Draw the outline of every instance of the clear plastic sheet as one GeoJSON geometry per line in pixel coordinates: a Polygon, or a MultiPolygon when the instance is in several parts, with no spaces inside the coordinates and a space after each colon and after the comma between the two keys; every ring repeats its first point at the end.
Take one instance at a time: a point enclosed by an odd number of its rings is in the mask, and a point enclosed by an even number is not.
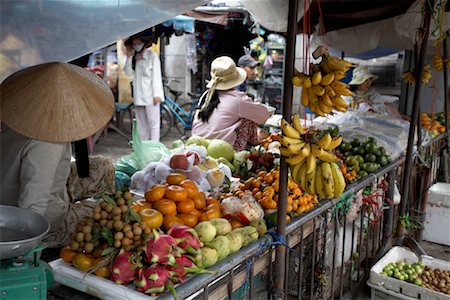
{"type": "Polygon", "coordinates": [[[165,21],[177,15],[208,2],[207,0],[64,0],[2,0],[0,4],[1,17],[0,54],[0,80],[2,81],[8,76],[18,70],[29,66],[52,61],[70,61],[108,45],[126,37],[165,21]]]}

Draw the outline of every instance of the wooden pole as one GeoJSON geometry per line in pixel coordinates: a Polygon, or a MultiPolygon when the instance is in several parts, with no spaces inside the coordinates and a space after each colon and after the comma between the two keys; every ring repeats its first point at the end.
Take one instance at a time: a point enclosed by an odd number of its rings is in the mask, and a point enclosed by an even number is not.
{"type": "MultiPolygon", "coordinates": [[[[405,165],[403,172],[401,199],[399,216],[404,216],[406,212],[409,199],[409,190],[411,177],[411,173],[414,159],[413,154],[414,138],[416,126],[418,123],[420,103],[420,96],[422,84],[421,79],[424,68],[424,64],[428,42],[429,33],[432,9],[433,9],[435,1],[431,0],[424,3],[425,8],[423,26],[421,29],[421,35],[422,41],[420,44],[417,62],[415,69],[416,83],[414,91],[412,112],[409,131],[405,165]]],[[[397,244],[400,243],[405,234],[405,229],[399,221],[398,226],[399,239],[397,240],[397,244]]]]}
{"type": "MultiPolygon", "coordinates": [[[[283,88],[283,119],[290,120],[292,113],[293,86],[290,79],[293,77],[295,58],[295,51],[297,27],[297,22],[298,0],[289,0],[288,22],[285,58],[285,64],[283,88]]],[[[286,208],[287,200],[288,178],[288,167],[285,159],[281,156],[280,169],[280,178],[279,197],[277,217],[277,234],[282,237],[285,237],[286,223],[286,208]]],[[[275,284],[273,292],[274,299],[285,299],[285,293],[286,247],[282,245],[277,245],[276,250],[276,265],[275,284]]]]}

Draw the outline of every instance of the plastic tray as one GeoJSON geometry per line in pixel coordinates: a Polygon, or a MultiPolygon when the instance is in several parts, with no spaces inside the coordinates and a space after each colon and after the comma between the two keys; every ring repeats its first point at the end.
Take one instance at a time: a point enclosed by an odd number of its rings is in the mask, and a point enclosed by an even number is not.
{"type": "Polygon", "coordinates": [[[101,299],[116,300],[130,299],[137,300],[146,300],[157,299],[152,297],[122,285],[117,284],[112,281],[93,275],[86,275],[86,273],[78,270],[72,266],[66,263],[61,258],[50,263],[54,273],[54,280],[57,282],[101,299]]]}
{"type": "MultiPolygon", "coordinates": [[[[379,286],[399,294],[399,299],[406,299],[400,296],[406,296],[414,299],[429,300],[427,299],[449,300],[450,296],[400,280],[386,276],[379,275],[385,266],[392,262],[397,262],[401,260],[407,261],[409,263],[414,263],[419,261],[419,257],[411,251],[402,247],[394,247],[372,267],[370,273],[369,284],[379,286]]],[[[421,258],[425,265],[445,270],[450,270],[450,262],[445,261],[424,255],[421,258]]]]}

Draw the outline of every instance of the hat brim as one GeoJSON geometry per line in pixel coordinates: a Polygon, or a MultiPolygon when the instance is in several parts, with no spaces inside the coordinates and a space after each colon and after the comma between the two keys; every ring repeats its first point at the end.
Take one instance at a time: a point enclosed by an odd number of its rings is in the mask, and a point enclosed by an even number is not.
{"type": "Polygon", "coordinates": [[[262,64],[258,61],[251,61],[250,63],[245,66],[252,67],[260,66],[262,64]]]}
{"type": "Polygon", "coordinates": [[[349,83],[349,85],[359,85],[363,83],[367,80],[370,79],[375,80],[379,78],[379,76],[371,74],[367,74],[362,76],[353,78],[349,83]]]}
{"type": "MultiPolygon", "coordinates": [[[[241,84],[246,80],[247,75],[246,71],[242,68],[241,67],[237,67],[238,74],[239,75],[234,78],[225,82],[218,82],[215,88],[217,90],[228,90],[240,85],[241,84]]],[[[212,84],[211,80],[206,86],[207,88],[211,88],[212,84]]]]}

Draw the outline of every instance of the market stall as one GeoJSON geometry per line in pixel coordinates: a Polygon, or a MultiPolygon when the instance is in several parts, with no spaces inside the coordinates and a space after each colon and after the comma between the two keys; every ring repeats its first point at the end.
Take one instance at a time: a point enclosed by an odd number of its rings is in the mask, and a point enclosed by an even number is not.
{"type": "MultiPolygon", "coordinates": [[[[412,126],[407,129],[384,120],[366,118],[361,126],[364,130],[370,122],[398,131],[397,142],[387,134],[370,134],[365,131],[313,120],[292,113],[293,86],[303,86],[301,102],[317,115],[327,116],[333,111],[345,112],[348,106],[340,97],[352,94],[341,80],[352,64],[329,54],[323,47],[316,52],[317,63],[305,66],[302,74],[294,69],[295,38],[297,25],[298,1],[290,0],[285,59],[283,116],[273,133],[258,146],[238,153],[227,142],[194,136],[185,142],[177,141],[170,150],[160,143],[140,141],[136,130],[133,135],[133,153],[119,160],[116,168],[120,176],[114,193],[97,195],[97,203],[91,215],[79,223],[70,242],[61,252],[61,258],[51,263],[57,282],[103,299],[202,298],[208,299],[273,297],[279,299],[292,295],[299,298],[324,299],[339,297],[350,291],[355,297],[370,276],[372,283],[382,276],[389,277],[399,265],[375,264],[386,251],[398,223],[407,230],[406,197],[414,157],[433,157],[428,166],[432,169],[430,182],[437,180],[438,158],[447,137],[442,132],[413,155],[414,132],[418,114],[416,97],[412,126]],[[396,181],[403,168],[403,200],[396,196],[396,181]]],[[[433,289],[412,277],[404,286],[413,285],[423,293],[433,289]]],[[[445,296],[448,274],[443,272],[444,286],[435,291],[445,296]]],[[[415,270],[425,266],[415,264],[418,258],[408,256],[415,270]]],[[[423,60],[416,72],[416,79],[423,71],[423,60]]],[[[430,264],[426,270],[435,274],[436,265],[430,264]]],[[[442,270],[449,270],[447,265],[438,265],[442,270]]],[[[406,280],[399,270],[398,279],[406,280]]]]}

